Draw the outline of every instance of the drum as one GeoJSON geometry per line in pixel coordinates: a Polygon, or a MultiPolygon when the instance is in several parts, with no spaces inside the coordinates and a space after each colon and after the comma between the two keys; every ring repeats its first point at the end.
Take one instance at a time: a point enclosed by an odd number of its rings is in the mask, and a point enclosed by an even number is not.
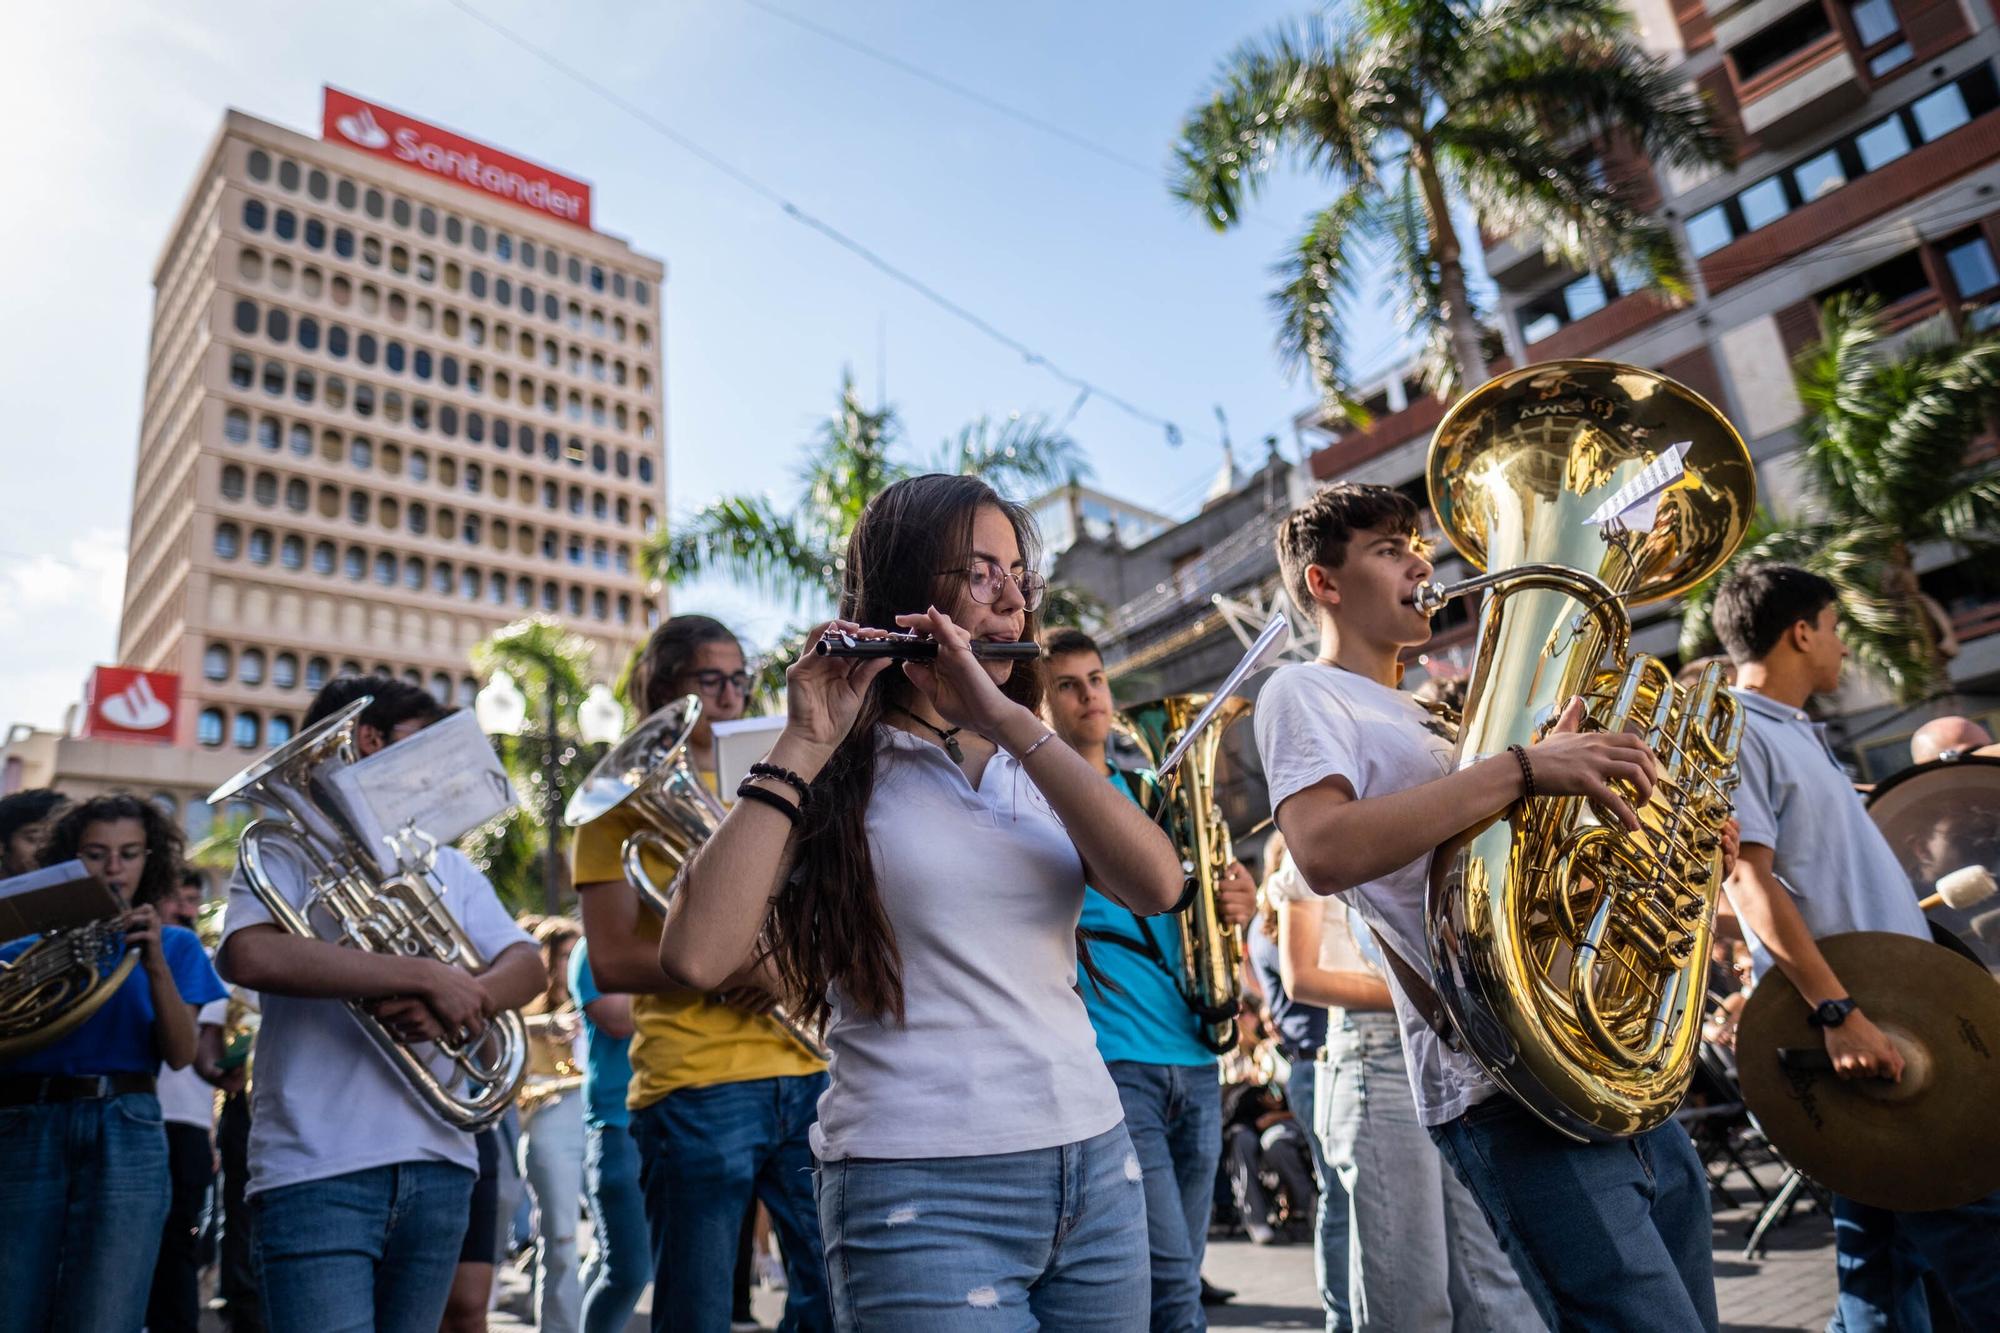
{"type": "MultiPolygon", "coordinates": [[[[1919,899],[1932,894],[1939,879],[1967,866],[1981,866],[2000,877],[2000,757],[1967,756],[1907,768],[1877,786],[1867,799],[1867,810],[1898,857],[1919,899]]],[[[1992,900],[1965,911],[1940,905],[1927,912],[1934,928],[1946,929],[1990,971],[2000,972],[2000,900],[1992,900]]]]}

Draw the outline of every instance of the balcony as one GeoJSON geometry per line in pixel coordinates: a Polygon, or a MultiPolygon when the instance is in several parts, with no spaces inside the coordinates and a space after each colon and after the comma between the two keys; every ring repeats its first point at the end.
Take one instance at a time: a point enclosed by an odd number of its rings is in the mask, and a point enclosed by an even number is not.
{"type": "Polygon", "coordinates": [[[1540,285],[1554,270],[1545,257],[1543,249],[1536,241],[1517,232],[1505,236],[1489,237],[1482,231],[1484,259],[1488,274],[1495,283],[1503,287],[1518,290],[1530,290],[1540,285]]]}
{"type": "Polygon", "coordinates": [[[1738,91],[1743,129],[1766,147],[1775,147],[1829,123],[1831,119],[1862,104],[1868,93],[1852,58],[1838,34],[1830,34],[1746,82],[1738,91]]]}

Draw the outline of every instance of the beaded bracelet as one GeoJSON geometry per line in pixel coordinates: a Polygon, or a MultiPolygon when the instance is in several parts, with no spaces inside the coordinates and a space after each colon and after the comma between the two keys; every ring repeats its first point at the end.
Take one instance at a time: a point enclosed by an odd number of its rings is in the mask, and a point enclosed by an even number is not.
{"type": "Polygon", "coordinates": [[[766,805],[782,813],[795,829],[801,825],[801,811],[777,793],[752,784],[747,778],[737,789],[736,795],[739,800],[749,800],[766,805]]]}
{"type": "Polygon", "coordinates": [[[1029,746],[1021,754],[1019,761],[1023,763],[1056,734],[1050,729],[1029,746]]]}
{"type": "Polygon", "coordinates": [[[1526,749],[1522,745],[1514,744],[1506,748],[1517,759],[1523,775],[1525,788],[1524,795],[1525,799],[1533,799],[1537,794],[1532,768],[1526,749]]]}
{"type": "Polygon", "coordinates": [[[751,764],[748,770],[749,774],[756,777],[764,777],[783,782],[795,790],[799,797],[799,805],[802,810],[811,804],[809,784],[800,775],[783,767],[766,762],[751,764]]]}

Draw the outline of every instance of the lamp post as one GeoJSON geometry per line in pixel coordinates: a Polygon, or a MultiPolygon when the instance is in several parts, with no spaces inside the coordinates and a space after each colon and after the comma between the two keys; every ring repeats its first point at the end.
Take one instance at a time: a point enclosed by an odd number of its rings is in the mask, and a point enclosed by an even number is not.
{"type": "MultiPolygon", "coordinates": [[[[543,817],[545,828],[544,883],[545,910],[552,915],[559,909],[560,875],[557,860],[561,829],[560,782],[562,737],[557,694],[553,686],[546,691],[546,732],[526,732],[528,701],[513,679],[506,671],[496,671],[488,684],[475,695],[474,711],[481,729],[490,736],[506,736],[541,742],[543,758],[543,817]]],[[[584,744],[607,744],[616,740],[623,731],[624,713],[607,686],[600,682],[592,686],[576,712],[577,733],[584,744]]]]}

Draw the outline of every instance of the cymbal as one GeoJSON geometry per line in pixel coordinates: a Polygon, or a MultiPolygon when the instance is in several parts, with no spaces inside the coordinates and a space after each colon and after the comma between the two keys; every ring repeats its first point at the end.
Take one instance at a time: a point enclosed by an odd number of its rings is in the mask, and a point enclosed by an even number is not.
{"type": "Polygon", "coordinates": [[[1900,1048],[1907,1064],[1901,1081],[1837,1078],[1826,1059],[1823,1036],[1807,1022],[1809,1007],[1791,982],[1774,968],[1764,976],[1744,1008],[1737,1033],[1738,1074],[1745,1102],[1779,1152],[1808,1176],[1843,1196],[1886,1209],[1912,1211],[1957,1207],[2000,1189],[2000,1147],[1993,1130],[2000,1104],[2000,986],[1990,972],[1933,943],[1887,932],[1856,932],[1818,940],[1819,949],[1861,1009],[1900,1048]]]}

